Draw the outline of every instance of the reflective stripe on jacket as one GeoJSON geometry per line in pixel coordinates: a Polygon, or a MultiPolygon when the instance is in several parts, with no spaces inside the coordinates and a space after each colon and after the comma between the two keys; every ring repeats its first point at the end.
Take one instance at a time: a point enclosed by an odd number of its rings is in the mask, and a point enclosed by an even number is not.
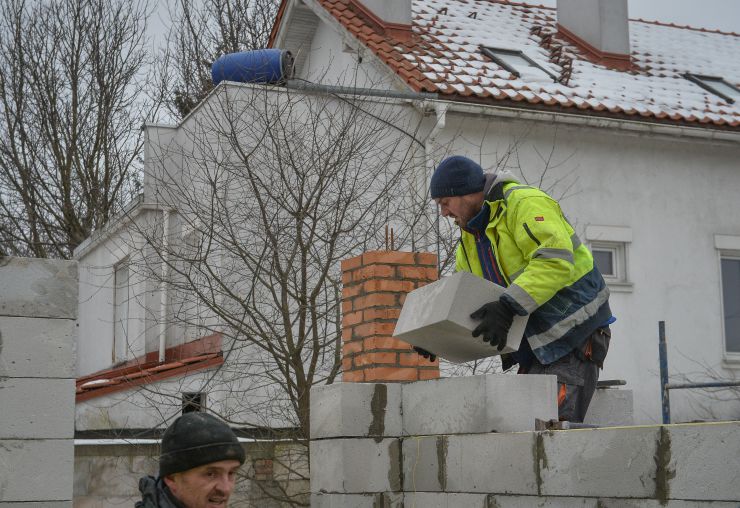
{"type": "MultiPolygon", "coordinates": [[[[524,335],[534,354],[542,365],[552,363],[583,343],[589,335],[611,317],[608,301],[609,292],[588,248],[582,244],[562,212],[558,203],[541,190],[509,181],[492,187],[486,198],[491,210],[485,232],[491,244],[495,260],[501,270],[508,288],[502,297],[519,315],[530,315],[524,335]]],[[[456,269],[484,276],[474,235],[462,228],[461,241],[456,254],[456,269]]]]}

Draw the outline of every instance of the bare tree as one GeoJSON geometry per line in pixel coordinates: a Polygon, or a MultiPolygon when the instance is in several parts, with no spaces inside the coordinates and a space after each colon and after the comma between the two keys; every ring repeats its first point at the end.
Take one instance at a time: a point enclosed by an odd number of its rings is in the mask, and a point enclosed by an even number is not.
{"type": "Polygon", "coordinates": [[[138,0],[83,0],[39,1],[7,0],[0,5],[0,243],[6,254],[69,258],[75,247],[109,219],[121,203],[129,200],[136,189],[136,165],[142,143],[139,125],[151,111],[152,103],[146,99],[143,71],[146,64],[145,37],[147,13],[145,3],[138,0]]]}
{"type": "MultiPolygon", "coordinates": [[[[383,245],[386,223],[404,224],[408,176],[423,166],[414,137],[420,115],[399,115],[400,103],[298,93],[280,88],[228,85],[218,90],[179,127],[175,136],[152,139],[145,183],[146,199],[171,212],[168,232],[163,231],[164,221],[140,230],[149,247],[140,267],[147,279],[165,283],[172,298],[169,316],[172,340],[184,340],[218,332],[224,337],[226,363],[203,387],[219,401],[209,408],[239,428],[266,429],[293,428],[292,437],[307,447],[311,387],[334,382],[341,368],[341,260],[383,245]]],[[[304,493],[291,492],[286,483],[275,485],[265,493],[299,504],[306,502],[304,493]]]]}
{"type": "Polygon", "coordinates": [[[171,89],[170,106],[172,113],[183,118],[214,88],[211,78],[211,63],[224,54],[266,47],[275,18],[279,2],[275,0],[176,0],[170,9],[172,25],[163,57],[171,79],[171,89]]]}

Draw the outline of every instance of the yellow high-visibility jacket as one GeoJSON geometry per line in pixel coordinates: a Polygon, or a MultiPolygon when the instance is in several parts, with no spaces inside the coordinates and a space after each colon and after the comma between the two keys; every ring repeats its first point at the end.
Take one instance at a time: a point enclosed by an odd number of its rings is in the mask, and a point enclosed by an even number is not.
{"type": "Polygon", "coordinates": [[[591,333],[609,321],[611,314],[608,302],[609,292],[588,248],[580,241],[555,200],[539,189],[499,176],[489,185],[482,213],[488,212],[488,217],[478,217],[461,230],[461,240],[456,253],[456,268],[495,281],[491,274],[500,272],[506,290],[501,299],[519,315],[530,315],[524,337],[541,364],[549,364],[581,346],[591,333]],[[476,230],[473,225],[476,219],[481,228],[476,230]]]}

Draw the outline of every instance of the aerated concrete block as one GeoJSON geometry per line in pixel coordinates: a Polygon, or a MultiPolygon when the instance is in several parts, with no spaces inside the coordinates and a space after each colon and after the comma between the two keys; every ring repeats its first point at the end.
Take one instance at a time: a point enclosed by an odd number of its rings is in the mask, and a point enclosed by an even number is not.
{"type": "Polygon", "coordinates": [[[735,422],[675,425],[664,426],[660,446],[660,465],[665,467],[664,477],[667,485],[667,497],[673,499],[692,499],[733,501],[740,505],[740,422],[735,422]]]}
{"type": "Polygon", "coordinates": [[[377,494],[311,494],[311,507],[314,508],[404,508],[404,495],[401,493],[379,493],[377,494]]]}
{"type": "Polygon", "coordinates": [[[72,500],[73,470],[73,439],[61,440],[0,440],[0,502],[18,502],[61,501],[72,500]]]}
{"type": "Polygon", "coordinates": [[[513,352],[518,350],[528,317],[524,316],[515,316],[508,335],[506,347],[500,352],[480,337],[475,338],[470,334],[480,322],[470,318],[470,314],[486,303],[498,300],[506,288],[466,272],[460,272],[412,291],[407,295],[394,332],[395,337],[431,352],[451,362],[464,362],[496,355],[513,352]]]}
{"type": "Polygon", "coordinates": [[[659,427],[628,427],[622,428],[587,429],[537,433],[537,446],[541,489],[540,494],[546,496],[657,498],[656,465],[659,459],[658,452],[659,427]]]}
{"type": "Polygon", "coordinates": [[[615,508],[737,508],[737,503],[690,501],[682,501],[670,500],[664,503],[653,499],[596,498],[517,496],[490,494],[487,508],[615,508]]]}
{"type": "Polygon", "coordinates": [[[18,439],[47,438],[54,439],[74,437],[75,383],[74,379],[5,378],[0,380],[0,439],[18,439]]]}
{"type": "Polygon", "coordinates": [[[401,490],[401,445],[399,439],[385,439],[378,441],[368,438],[356,438],[352,439],[334,439],[310,441],[310,467],[311,473],[310,484],[312,493],[371,493],[394,492],[401,490]]]}
{"type": "Polygon", "coordinates": [[[535,430],[535,419],[551,420],[557,418],[557,381],[555,376],[545,375],[519,375],[494,374],[454,378],[446,378],[410,383],[403,386],[402,393],[403,414],[402,418],[404,435],[412,435],[506,432],[535,430]]]}
{"type": "Polygon", "coordinates": [[[596,389],[583,423],[602,426],[626,426],[633,425],[633,394],[632,390],[612,388],[596,389]]]}
{"type": "Polygon", "coordinates": [[[78,274],[76,261],[12,257],[0,258],[0,285],[3,289],[0,293],[0,315],[9,316],[77,319],[78,274]]]}
{"type": "Polygon", "coordinates": [[[405,507],[442,508],[487,508],[487,496],[483,494],[451,493],[410,492],[406,492],[404,499],[405,507]]]}
{"type": "Polygon", "coordinates": [[[336,383],[331,385],[312,387],[310,412],[311,422],[311,439],[345,437],[372,437],[381,438],[385,436],[393,437],[401,435],[401,385],[392,383],[386,384],[354,383],[336,383]]]}
{"type": "Polygon", "coordinates": [[[407,438],[403,440],[403,470],[404,490],[408,492],[420,491],[439,492],[486,493],[494,492],[537,495],[538,488],[535,470],[535,432],[437,436],[407,438]]]}
{"type": "Polygon", "coordinates": [[[75,357],[74,353],[77,334],[77,321],[70,319],[51,319],[0,316],[0,377],[75,378],[75,357]]]}

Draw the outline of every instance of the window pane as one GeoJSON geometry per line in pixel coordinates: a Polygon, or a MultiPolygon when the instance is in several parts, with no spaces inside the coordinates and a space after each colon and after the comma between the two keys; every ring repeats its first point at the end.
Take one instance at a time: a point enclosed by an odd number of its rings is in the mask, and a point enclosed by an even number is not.
{"type": "Polygon", "coordinates": [[[726,351],[731,352],[740,353],[740,259],[721,259],[723,295],[723,304],[725,329],[726,351]]]}
{"type": "Polygon", "coordinates": [[[608,250],[603,250],[593,249],[592,252],[595,263],[600,272],[604,275],[609,276],[617,276],[614,272],[614,265],[613,252],[608,250]]]}
{"type": "Polygon", "coordinates": [[[716,79],[703,78],[702,81],[716,90],[721,93],[725,95],[734,99],[740,99],[740,93],[733,87],[729,85],[722,80],[716,79]]]}

